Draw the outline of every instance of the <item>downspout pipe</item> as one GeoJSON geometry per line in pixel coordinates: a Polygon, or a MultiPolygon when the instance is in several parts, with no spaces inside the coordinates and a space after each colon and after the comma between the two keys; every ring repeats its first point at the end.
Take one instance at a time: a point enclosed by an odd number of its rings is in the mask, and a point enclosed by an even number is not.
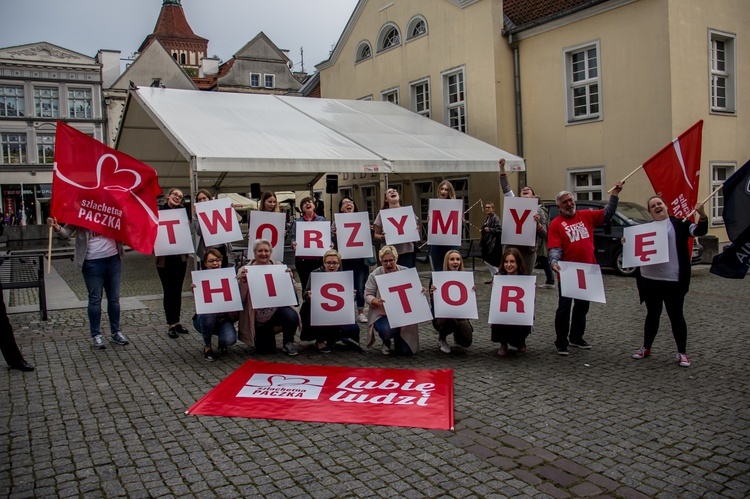
{"type": "MultiPolygon", "coordinates": [[[[513,33],[509,31],[508,36],[508,44],[513,48],[515,98],[516,124],[517,150],[517,155],[524,158],[524,151],[522,111],[521,91],[520,72],[520,59],[518,42],[514,40],[513,33]]],[[[526,171],[519,172],[519,187],[527,186],[527,178],[526,171]]]]}

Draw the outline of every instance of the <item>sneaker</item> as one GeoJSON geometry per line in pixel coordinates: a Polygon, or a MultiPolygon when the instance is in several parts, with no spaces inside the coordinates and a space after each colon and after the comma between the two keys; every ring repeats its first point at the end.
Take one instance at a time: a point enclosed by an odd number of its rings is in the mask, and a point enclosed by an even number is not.
{"type": "Polygon", "coordinates": [[[111,335],[110,341],[113,343],[120,345],[127,345],[129,342],[127,338],[119,331],[111,335]]]}
{"type": "Polygon", "coordinates": [[[204,359],[209,362],[212,362],[216,360],[214,353],[211,347],[207,347],[209,348],[207,349],[204,348],[203,353],[204,359]]]}
{"type": "Polygon", "coordinates": [[[503,357],[507,356],[508,352],[508,347],[505,345],[501,345],[501,346],[498,351],[497,354],[499,357],[503,357]]]}
{"type": "Polygon", "coordinates": [[[319,353],[328,354],[332,351],[330,347],[327,343],[323,342],[321,347],[318,343],[315,344],[316,348],[319,353]]]}
{"type": "Polygon", "coordinates": [[[180,324],[176,324],[174,327],[177,333],[182,334],[189,334],[189,332],[185,327],[180,324]]]}
{"type": "Polygon", "coordinates": [[[563,356],[568,356],[569,354],[567,347],[557,347],[557,354],[563,356]]]}
{"type": "Polygon", "coordinates": [[[168,331],[168,337],[174,339],[178,338],[179,335],[175,327],[171,327],[168,331]]]}
{"type": "Polygon", "coordinates": [[[386,356],[391,355],[390,345],[383,343],[382,347],[381,348],[381,353],[386,356]]]}
{"type": "Polygon", "coordinates": [[[691,366],[691,362],[686,354],[678,353],[677,358],[677,359],[679,366],[684,367],[689,367],[691,366]]]}
{"type": "Polygon", "coordinates": [[[442,353],[449,354],[451,353],[451,349],[446,340],[444,339],[439,339],[438,341],[439,349],[442,353]]]}
{"type": "Polygon", "coordinates": [[[286,353],[289,356],[295,356],[299,354],[299,353],[296,347],[293,342],[287,342],[289,343],[284,344],[282,348],[282,351],[286,353]]]}
{"type": "Polygon", "coordinates": [[[367,324],[366,323],[368,322],[368,318],[367,317],[364,313],[360,313],[357,318],[358,322],[367,324]]]}
{"type": "Polygon", "coordinates": [[[103,337],[100,333],[92,338],[93,347],[96,349],[104,349],[107,347],[106,346],[103,341],[103,337]]]}
{"type": "Polygon", "coordinates": [[[556,287],[554,283],[545,283],[545,284],[540,286],[540,288],[545,289],[555,289],[555,287],[556,287]]]}
{"type": "Polygon", "coordinates": [[[520,347],[518,349],[519,354],[520,353],[525,353],[527,352],[527,348],[526,345],[524,345],[520,347]]]}
{"type": "Polygon", "coordinates": [[[218,346],[218,350],[219,354],[223,355],[227,353],[228,351],[228,347],[225,345],[219,344],[218,346]]]}
{"type": "Polygon", "coordinates": [[[632,353],[632,358],[638,360],[650,356],[650,349],[648,349],[642,346],[633,354],[632,353]]]}
{"type": "Polygon", "coordinates": [[[572,340],[570,341],[570,345],[582,349],[591,349],[591,345],[587,343],[584,339],[580,338],[582,339],[576,340],[572,340]]]}

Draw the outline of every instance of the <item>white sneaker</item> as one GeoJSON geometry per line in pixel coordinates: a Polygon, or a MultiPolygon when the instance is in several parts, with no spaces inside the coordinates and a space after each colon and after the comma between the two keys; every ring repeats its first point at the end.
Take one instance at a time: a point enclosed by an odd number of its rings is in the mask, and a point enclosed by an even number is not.
{"type": "Polygon", "coordinates": [[[444,339],[439,339],[438,341],[439,349],[442,353],[449,354],[451,353],[451,349],[446,340],[444,339]]]}
{"type": "Polygon", "coordinates": [[[366,323],[368,322],[368,318],[367,317],[364,313],[360,313],[357,318],[357,320],[361,323],[366,323]]]}
{"type": "Polygon", "coordinates": [[[684,367],[690,367],[691,363],[687,355],[685,354],[679,353],[678,352],[677,359],[679,366],[684,367]]]}
{"type": "Polygon", "coordinates": [[[384,355],[391,355],[391,351],[389,345],[388,345],[384,343],[381,348],[381,353],[384,355]]]}

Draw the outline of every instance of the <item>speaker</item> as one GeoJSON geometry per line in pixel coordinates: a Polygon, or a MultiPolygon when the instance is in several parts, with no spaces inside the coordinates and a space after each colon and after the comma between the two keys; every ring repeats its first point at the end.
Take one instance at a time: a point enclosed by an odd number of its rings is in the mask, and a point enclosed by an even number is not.
{"type": "Polygon", "coordinates": [[[261,187],[259,183],[251,183],[250,185],[251,197],[253,199],[260,199],[261,195],[261,187]]]}
{"type": "Polygon", "coordinates": [[[336,194],[338,191],[338,176],[334,174],[326,175],[326,194],[336,194]]]}

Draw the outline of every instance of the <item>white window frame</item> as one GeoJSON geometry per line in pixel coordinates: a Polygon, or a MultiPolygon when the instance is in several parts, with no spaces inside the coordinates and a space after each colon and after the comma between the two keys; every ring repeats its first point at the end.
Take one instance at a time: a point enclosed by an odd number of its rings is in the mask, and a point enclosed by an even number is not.
{"type": "Polygon", "coordinates": [[[25,132],[21,131],[8,131],[0,133],[0,165],[23,165],[28,164],[28,140],[25,132]],[[10,161],[11,157],[10,152],[11,147],[17,147],[18,153],[18,161],[16,162],[10,161]],[[15,138],[18,140],[11,140],[11,138],[15,138]]]}
{"type": "Polygon", "coordinates": [[[93,98],[94,92],[92,87],[67,87],[67,102],[68,118],[73,119],[91,120],[93,116],[93,98]],[[72,107],[78,102],[88,104],[88,112],[87,114],[84,108],[83,112],[84,116],[79,116],[72,107]],[[75,92],[83,92],[85,97],[77,97],[75,92]]]}
{"type": "Polygon", "coordinates": [[[563,49],[563,62],[566,102],[565,100],[566,124],[572,124],[585,123],[603,120],[602,105],[602,76],[601,53],[599,40],[563,49]],[[582,62],[584,66],[585,78],[574,82],[575,72],[573,66],[573,57],[579,54],[585,54],[582,62]],[[576,115],[576,99],[584,98],[586,110],[584,114],[576,115]],[[595,67],[591,66],[589,54],[591,50],[595,50],[595,67]],[[583,96],[575,94],[581,90],[585,91],[583,96]],[[592,96],[597,96],[594,103],[592,96]],[[596,75],[591,74],[593,69],[596,75]]]}
{"type": "Polygon", "coordinates": [[[358,44],[355,55],[355,63],[357,63],[366,60],[371,59],[373,54],[372,47],[369,41],[363,40],[358,44]],[[367,55],[363,55],[363,50],[367,49],[369,53],[367,55]]]}
{"type": "Polygon", "coordinates": [[[429,31],[427,22],[423,15],[416,15],[411,19],[407,25],[406,36],[407,42],[413,39],[419,38],[427,35],[429,31]],[[416,27],[420,22],[424,24],[424,31],[420,33],[414,34],[412,33],[416,27]]]}
{"type": "Polygon", "coordinates": [[[37,156],[37,164],[54,164],[55,140],[55,134],[46,134],[38,133],[35,138],[36,142],[37,156]]]}
{"type": "Polygon", "coordinates": [[[466,88],[465,67],[461,67],[441,72],[444,116],[442,121],[445,125],[462,132],[468,133],[468,126],[466,88]],[[450,89],[455,86],[461,87],[454,91],[450,89]],[[455,76],[458,80],[452,80],[455,76]]]}
{"type": "Polygon", "coordinates": [[[34,117],[41,118],[60,118],[60,91],[59,87],[47,86],[42,85],[36,86],[33,87],[34,103],[34,117]],[[42,112],[42,106],[46,104],[50,107],[50,112],[46,113],[42,112]],[[40,92],[50,92],[50,96],[45,96],[40,92]]]}
{"type": "Polygon", "coordinates": [[[4,114],[0,114],[0,116],[4,118],[11,117],[26,117],[25,104],[25,90],[23,85],[15,85],[8,83],[0,83],[0,107],[4,114]],[[16,116],[7,115],[9,101],[15,103],[16,116]]]}
{"type": "Polygon", "coordinates": [[[273,74],[264,74],[263,81],[264,87],[267,88],[276,88],[275,85],[275,75],[273,74]],[[268,85],[269,77],[270,79],[271,85],[268,85]]]}
{"type": "Polygon", "coordinates": [[[735,115],[737,107],[736,84],[736,51],[735,34],[709,29],[708,43],[709,79],[709,94],[710,112],[714,114],[735,115]],[[719,90],[723,90],[724,96],[718,96],[719,90]],[[719,50],[719,43],[723,45],[723,52],[719,50]]]}
{"type": "Polygon", "coordinates": [[[373,97],[371,93],[370,95],[364,96],[357,99],[357,100],[366,101],[373,101],[373,97]]]}
{"type": "Polygon", "coordinates": [[[385,90],[381,92],[381,100],[384,101],[390,102],[398,106],[400,102],[399,89],[400,88],[396,87],[385,90]]]}
{"type": "Polygon", "coordinates": [[[568,169],[568,189],[573,195],[575,201],[601,200],[605,200],[605,189],[604,166],[592,167],[568,169]],[[578,175],[587,175],[589,179],[589,183],[584,186],[578,186],[576,180],[578,175]],[[593,182],[595,174],[598,174],[601,183],[597,185],[593,182]],[[598,199],[593,195],[597,193],[599,194],[598,199]],[[580,197],[584,195],[586,197],[580,197]]]}
{"type": "Polygon", "coordinates": [[[261,76],[263,76],[259,73],[250,73],[250,79],[249,84],[250,82],[250,87],[255,88],[260,88],[261,80],[261,76]],[[257,84],[253,86],[253,77],[257,77],[257,84]]]}
{"type": "Polygon", "coordinates": [[[431,107],[430,84],[429,78],[426,78],[410,83],[410,96],[411,110],[416,113],[427,118],[431,118],[431,107]]]}
{"type": "MultiPolygon", "coordinates": [[[[715,191],[727,179],[736,171],[737,167],[736,163],[732,162],[714,162],[709,162],[711,178],[711,192],[715,191]],[[724,171],[725,174],[723,179],[717,179],[719,171],[724,171]]],[[[710,223],[712,227],[721,227],[725,225],[723,218],[724,198],[723,188],[711,196],[710,203],[710,223]]]]}
{"type": "Polygon", "coordinates": [[[387,22],[380,30],[377,41],[377,52],[379,53],[401,46],[402,42],[402,38],[401,31],[395,23],[387,22]],[[387,46],[385,44],[390,38],[391,30],[395,30],[396,32],[395,40],[387,46]]]}

